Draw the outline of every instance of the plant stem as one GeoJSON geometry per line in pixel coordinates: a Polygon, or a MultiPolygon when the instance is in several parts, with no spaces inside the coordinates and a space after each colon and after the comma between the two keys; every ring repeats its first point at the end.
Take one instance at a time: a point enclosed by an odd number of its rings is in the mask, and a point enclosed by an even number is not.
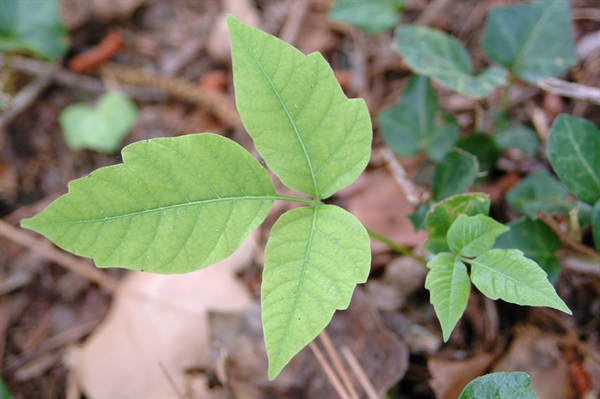
{"type": "Polygon", "coordinates": [[[309,205],[316,205],[320,203],[320,201],[314,199],[310,199],[298,197],[290,196],[285,196],[276,194],[272,197],[276,200],[301,203],[309,205]]]}
{"type": "Polygon", "coordinates": [[[516,80],[513,77],[511,73],[509,76],[509,83],[504,93],[504,95],[501,102],[500,108],[500,112],[504,114],[508,112],[508,109],[510,105],[510,97],[516,80]]]}
{"type": "Polygon", "coordinates": [[[393,250],[398,253],[401,254],[412,257],[416,259],[421,260],[420,258],[413,254],[411,250],[408,248],[395,243],[389,238],[377,233],[370,229],[366,228],[369,235],[373,238],[389,246],[393,250]]]}

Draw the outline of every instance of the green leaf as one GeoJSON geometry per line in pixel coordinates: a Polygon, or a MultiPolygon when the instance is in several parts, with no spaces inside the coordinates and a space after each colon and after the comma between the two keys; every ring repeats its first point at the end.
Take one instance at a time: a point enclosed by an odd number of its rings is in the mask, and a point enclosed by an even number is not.
{"type": "Polygon", "coordinates": [[[489,11],[483,33],[481,43],[482,48],[491,59],[509,69],[512,73],[528,83],[535,85],[539,79],[546,77],[555,77],[577,62],[577,58],[572,37],[572,28],[570,7],[567,0],[540,0],[520,5],[494,8],[489,11]]]}
{"type": "Polygon", "coordinates": [[[487,216],[480,214],[473,216],[469,216],[462,214],[452,224],[449,229],[447,235],[448,244],[452,252],[460,256],[469,257],[475,257],[492,248],[497,237],[510,229],[487,216]]]}
{"type": "Polygon", "coordinates": [[[59,120],[67,144],[71,150],[90,149],[98,152],[113,153],[119,150],[122,141],[137,121],[139,113],[136,104],[125,95],[118,92],[107,92],[100,97],[95,108],[83,103],[75,103],[64,108],[59,115],[59,120]]]}
{"type": "Polygon", "coordinates": [[[426,204],[422,204],[411,214],[407,215],[408,219],[410,220],[413,225],[415,231],[417,231],[426,228],[426,217],[431,205],[426,204]]]}
{"type": "Polygon", "coordinates": [[[473,67],[465,46],[455,38],[441,31],[427,27],[415,25],[402,25],[395,30],[396,51],[403,57],[405,63],[416,73],[430,77],[437,80],[446,87],[462,94],[476,98],[483,98],[497,87],[506,84],[506,70],[498,67],[492,67],[488,68],[478,75],[474,75],[473,67]]]}
{"type": "Polygon", "coordinates": [[[357,27],[369,34],[376,34],[384,31],[393,29],[399,21],[400,14],[404,6],[405,0],[338,0],[329,13],[329,18],[333,20],[349,24],[357,27]]]}
{"type": "Polygon", "coordinates": [[[0,378],[0,399],[11,399],[14,397],[13,396],[6,384],[2,378],[0,378]]]}
{"type": "Polygon", "coordinates": [[[269,167],[286,186],[319,199],[326,198],[353,182],[365,168],[370,157],[372,135],[371,120],[364,99],[349,99],[345,96],[330,67],[321,54],[315,52],[305,57],[300,51],[276,38],[242,23],[229,14],[227,18],[232,40],[232,50],[236,103],[245,127],[253,139],[257,149],[269,167]]]}
{"type": "Polygon", "coordinates": [[[440,201],[456,194],[462,193],[473,184],[478,170],[478,165],[477,158],[471,154],[459,149],[455,149],[447,153],[444,158],[436,167],[432,180],[432,193],[434,201],[440,201]]]}
{"type": "Polygon", "coordinates": [[[570,201],[567,199],[569,191],[545,169],[540,170],[527,176],[516,186],[506,193],[506,199],[510,205],[518,212],[532,219],[537,219],[536,213],[541,210],[547,213],[567,213],[576,205],[576,201],[570,201]]]}
{"type": "Polygon", "coordinates": [[[479,174],[485,174],[486,178],[490,174],[496,163],[500,155],[500,150],[494,140],[486,134],[482,133],[473,133],[463,138],[457,143],[457,147],[477,157],[479,168],[479,174]]]}
{"type": "Polygon", "coordinates": [[[404,157],[412,156],[424,152],[428,154],[429,158],[435,161],[440,161],[448,151],[452,149],[457,140],[460,127],[456,119],[442,111],[438,105],[438,97],[427,77],[415,75],[410,78],[399,102],[395,105],[379,114],[377,118],[384,141],[398,155],[404,157]]]}
{"type": "Polygon", "coordinates": [[[568,189],[582,200],[592,205],[600,198],[600,130],[590,121],[565,114],[561,114],[556,118],[550,129],[547,145],[547,156],[554,170],[568,189]]]}
{"type": "Polygon", "coordinates": [[[471,279],[477,288],[485,295],[494,300],[501,299],[507,302],[530,306],[545,306],[560,310],[568,314],[572,313],[556,292],[548,280],[544,271],[532,260],[525,258],[521,251],[514,249],[508,250],[492,249],[474,259],[469,261],[471,265],[471,279]]]}
{"type": "Polygon", "coordinates": [[[318,335],[329,323],[336,309],[345,309],[349,304],[356,284],[365,282],[369,274],[371,257],[369,237],[364,227],[354,216],[333,204],[298,208],[285,213],[273,227],[265,251],[265,265],[263,276],[261,299],[265,340],[269,362],[269,379],[274,379],[293,356],[318,335]]]}
{"type": "Polygon", "coordinates": [[[531,381],[530,377],[524,372],[498,372],[479,377],[470,382],[461,393],[458,399],[484,399],[488,398],[501,399],[538,399],[530,385],[531,381]]]}
{"type": "Polygon", "coordinates": [[[264,220],[274,201],[275,192],[266,170],[243,148],[231,140],[212,134],[198,134],[172,138],[153,139],[132,144],[122,150],[123,164],[101,168],[87,176],[69,183],[69,193],[62,196],[33,218],[22,220],[21,225],[45,235],[60,247],[78,255],[93,258],[98,267],[121,267],[165,274],[190,272],[210,265],[228,256],[238,248],[250,232],[264,220]]]}
{"type": "Polygon", "coordinates": [[[68,51],[68,40],[67,31],[61,20],[58,0],[1,0],[0,5],[0,52],[15,52],[19,51],[40,57],[47,60],[52,60],[62,56],[68,51]]]}
{"type": "Polygon", "coordinates": [[[600,251],[600,200],[596,202],[593,208],[592,219],[592,234],[597,251],[600,251]]]}
{"type": "Polygon", "coordinates": [[[529,156],[535,155],[540,144],[538,137],[534,131],[522,125],[517,124],[496,130],[494,133],[494,139],[499,147],[504,150],[511,148],[517,148],[525,154],[529,156]]]}
{"type": "Polygon", "coordinates": [[[559,237],[544,223],[538,220],[532,220],[528,218],[522,218],[507,225],[510,230],[499,236],[496,241],[494,247],[500,249],[517,249],[523,252],[526,257],[535,261],[547,273],[549,281],[552,283],[556,282],[560,273],[561,267],[554,253],[559,249],[561,245],[559,237]]]}
{"type": "Polygon", "coordinates": [[[425,288],[430,291],[430,301],[433,306],[442,328],[444,342],[448,340],[456,324],[464,312],[466,308],[470,291],[470,282],[468,272],[465,264],[456,258],[452,254],[443,252],[438,254],[426,264],[430,270],[427,275],[425,284],[425,288]]]}
{"type": "Polygon", "coordinates": [[[432,206],[426,217],[426,226],[429,232],[428,242],[424,246],[434,253],[445,252],[449,252],[450,249],[447,243],[447,232],[454,221],[462,214],[473,216],[479,214],[488,215],[490,208],[490,200],[488,195],[481,193],[474,193],[470,194],[460,194],[449,198],[432,206]]]}

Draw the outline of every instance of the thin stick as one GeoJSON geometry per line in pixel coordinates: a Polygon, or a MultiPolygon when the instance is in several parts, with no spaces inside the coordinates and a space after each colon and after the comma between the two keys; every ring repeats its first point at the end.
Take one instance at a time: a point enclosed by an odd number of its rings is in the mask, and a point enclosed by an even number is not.
{"type": "Polygon", "coordinates": [[[600,255],[595,251],[593,249],[574,240],[559,227],[557,223],[552,216],[542,211],[537,211],[536,216],[555,232],[563,243],[572,249],[583,254],[592,258],[596,258],[600,257],[600,255]]]}
{"type": "Polygon", "coordinates": [[[49,241],[36,237],[32,234],[20,228],[14,227],[0,219],[0,235],[25,247],[60,265],[73,272],[79,274],[113,292],[118,287],[118,281],[108,275],[87,262],[52,246],[49,241]]]}
{"type": "Polygon", "coordinates": [[[18,95],[9,103],[9,107],[0,115],[0,131],[6,127],[21,113],[31,106],[32,104],[43,92],[51,83],[53,79],[53,69],[50,69],[47,74],[38,76],[34,81],[30,83],[18,93],[18,95]]]}
{"type": "Polygon", "coordinates": [[[349,395],[345,390],[343,386],[340,381],[331,367],[327,362],[323,354],[315,343],[312,341],[308,344],[311,350],[317,359],[318,363],[322,368],[339,396],[343,399],[351,399],[349,395]]]}
{"type": "Polygon", "coordinates": [[[538,87],[545,91],[562,96],[572,98],[588,101],[596,105],[600,105],[600,89],[597,88],[569,82],[554,78],[549,77],[549,78],[540,79],[537,83],[538,87]]]}
{"type": "Polygon", "coordinates": [[[343,345],[341,348],[342,355],[344,356],[351,369],[366,393],[369,399],[379,399],[379,396],[376,391],[374,387],[368,378],[364,370],[354,355],[346,345],[343,345]]]}
{"type": "Polygon", "coordinates": [[[421,204],[421,201],[419,191],[413,182],[408,177],[406,172],[389,148],[386,148],[381,152],[388,168],[398,184],[404,192],[406,198],[412,205],[417,206],[421,204]]]}
{"type": "Polygon", "coordinates": [[[331,339],[326,330],[323,330],[318,336],[320,341],[325,349],[348,392],[352,398],[359,398],[358,392],[356,390],[353,383],[345,369],[343,363],[339,357],[331,339]]]}

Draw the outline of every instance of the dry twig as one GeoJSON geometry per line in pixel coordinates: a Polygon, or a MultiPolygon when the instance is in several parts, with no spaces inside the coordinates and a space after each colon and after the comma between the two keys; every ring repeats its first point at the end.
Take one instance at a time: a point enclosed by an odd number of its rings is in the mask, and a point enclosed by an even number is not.
{"type": "Polygon", "coordinates": [[[600,106],[600,89],[566,81],[550,77],[541,79],[537,83],[538,87],[548,92],[562,96],[587,101],[600,106]]]}
{"type": "Polygon", "coordinates": [[[345,389],[335,373],[331,367],[327,362],[323,354],[315,342],[311,341],[309,344],[309,347],[317,359],[318,363],[322,368],[339,396],[343,399],[351,399],[351,398],[345,389]]]}
{"type": "Polygon", "coordinates": [[[318,336],[320,341],[324,347],[330,358],[346,389],[350,396],[354,398],[358,398],[359,396],[353,384],[338,355],[334,345],[326,330],[323,330],[318,336]]]}
{"type": "Polygon", "coordinates": [[[562,243],[574,250],[580,253],[592,258],[596,258],[600,257],[598,253],[591,248],[574,240],[560,228],[558,224],[552,216],[542,211],[537,211],[536,216],[555,232],[559,237],[562,243]]]}

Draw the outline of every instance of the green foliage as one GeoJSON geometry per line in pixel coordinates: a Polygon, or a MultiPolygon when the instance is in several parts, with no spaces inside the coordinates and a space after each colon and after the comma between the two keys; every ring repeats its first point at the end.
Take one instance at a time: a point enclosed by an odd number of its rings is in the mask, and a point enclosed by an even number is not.
{"type": "Polygon", "coordinates": [[[566,187],[555,178],[545,169],[541,169],[524,178],[519,184],[506,193],[506,199],[510,206],[520,213],[525,215],[531,219],[537,219],[536,212],[543,211],[550,214],[555,212],[566,213],[574,207],[575,203],[567,199],[569,193],[566,187]]]}
{"type": "Polygon", "coordinates": [[[531,156],[535,155],[540,144],[538,137],[534,131],[520,124],[508,125],[507,126],[499,127],[494,133],[493,138],[500,149],[504,150],[512,148],[518,149],[526,155],[531,156]]]}
{"type": "Polygon", "coordinates": [[[364,169],[369,161],[372,135],[370,118],[364,99],[347,99],[335,78],[332,70],[319,52],[306,56],[293,47],[272,36],[243,24],[228,15],[231,37],[236,103],[245,127],[253,139],[257,149],[271,170],[289,187],[318,199],[324,199],[353,182],[364,169]]]}
{"type": "Polygon", "coordinates": [[[440,161],[448,151],[452,149],[457,140],[460,127],[456,119],[445,113],[439,108],[437,95],[433,88],[429,79],[423,76],[414,75],[409,79],[399,102],[394,106],[379,114],[377,118],[379,123],[381,133],[386,143],[396,154],[406,157],[425,152],[429,158],[435,161],[440,161]]]}
{"type": "Polygon", "coordinates": [[[2,378],[0,378],[0,399],[9,399],[13,398],[13,396],[6,384],[2,378]]]}
{"type": "Polygon", "coordinates": [[[333,20],[349,24],[357,27],[370,34],[376,34],[393,28],[399,20],[400,14],[404,7],[405,0],[338,0],[329,13],[329,17],[333,20]]]}
{"type": "Polygon", "coordinates": [[[552,283],[556,282],[560,273],[560,265],[554,253],[559,249],[561,244],[558,236],[544,222],[537,220],[532,220],[528,218],[522,218],[507,224],[509,231],[499,236],[495,244],[495,248],[506,249],[518,249],[523,252],[526,257],[535,261],[548,274],[548,280],[552,283]]]}
{"type": "Polygon", "coordinates": [[[458,320],[466,308],[469,290],[468,275],[465,263],[471,264],[471,281],[483,294],[494,300],[499,299],[522,305],[551,307],[570,314],[570,310],[558,296],[546,277],[546,273],[533,261],[524,257],[523,253],[518,250],[491,249],[497,237],[509,229],[489,217],[481,214],[469,216],[463,214],[456,218],[447,231],[447,244],[451,252],[440,252],[426,264],[430,271],[427,276],[425,287],[430,290],[431,300],[442,327],[444,340],[447,341],[458,320]]]}
{"type": "Polygon", "coordinates": [[[56,200],[41,213],[30,219],[23,220],[21,225],[45,235],[62,248],[78,255],[94,258],[97,267],[121,267],[165,274],[190,272],[210,265],[228,256],[236,250],[251,231],[263,221],[273,204],[275,192],[267,173],[251,155],[236,143],[214,134],[199,134],[172,138],[153,139],[132,144],[122,149],[123,164],[101,168],[87,176],[69,183],[69,193],[56,200]]]}
{"type": "Polygon", "coordinates": [[[461,149],[471,154],[476,156],[478,163],[479,169],[478,173],[487,177],[494,167],[501,153],[499,148],[495,141],[489,136],[483,133],[473,133],[459,140],[456,146],[461,149]]]}
{"type": "Polygon", "coordinates": [[[367,231],[354,216],[340,208],[330,205],[319,205],[292,210],[284,214],[273,227],[265,252],[265,264],[262,287],[262,311],[266,345],[269,358],[269,378],[273,379],[297,352],[313,339],[327,326],[335,310],[347,308],[356,284],[366,282],[370,269],[370,246],[367,231]]]}
{"type": "Polygon", "coordinates": [[[557,117],[551,127],[547,144],[547,155],[552,167],[559,177],[569,190],[583,201],[591,205],[600,199],[600,130],[592,123],[584,119],[562,114],[557,117]]]}
{"type": "Polygon", "coordinates": [[[524,372],[500,372],[493,373],[479,377],[469,383],[462,392],[458,399],[538,399],[530,385],[531,381],[530,377],[524,372]]]}
{"type": "Polygon", "coordinates": [[[446,199],[432,206],[426,217],[426,224],[429,234],[425,247],[433,253],[450,252],[450,248],[447,243],[447,232],[454,221],[461,215],[474,216],[480,214],[488,216],[490,208],[490,199],[486,194],[480,193],[475,193],[471,194],[460,194],[446,199]]]}
{"type": "Polygon", "coordinates": [[[436,167],[432,180],[432,193],[434,201],[440,201],[453,195],[464,192],[468,187],[472,185],[478,172],[479,166],[475,156],[460,149],[454,149],[446,154],[442,161],[436,167]]]}
{"type": "Polygon", "coordinates": [[[446,87],[465,95],[476,98],[484,97],[497,87],[505,84],[506,71],[502,68],[494,67],[488,68],[479,74],[475,76],[469,55],[464,45],[453,37],[441,31],[427,27],[414,25],[404,25],[397,28],[395,34],[396,50],[403,58],[405,63],[415,72],[435,79],[446,87]]]}
{"type": "Polygon", "coordinates": [[[600,200],[596,202],[593,208],[592,215],[592,233],[595,245],[597,250],[600,251],[600,200]]]}
{"type": "Polygon", "coordinates": [[[577,62],[572,36],[571,14],[569,5],[567,0],[538,0],[533,2],[514,6],[492,8],[488,13],[481,42],[482,48],[491,59],[510,70],[512,74],[529,83],[535,85],[538,80],[545,77],[555,77],[577,62]]]}
{"type": "Polygon", "coordinates": [[[113,153],[119,150],[122,141],[137,121],[139,112],[135,103],[124,94],[117,92],[107,92],[100,96],[95,108],[83,103],[75,103],[64,108],[59,116],[59,121],[63,130],[65,140],[69,148],[73,150],[88,149],[105,153],[113,153]]]}
{"type": "Polygon", "coordinates": [[[68,41],[67,32],[60,18],[59,0],[1,0],[0,5],[0,52],[24,52],[47,60],[51,60],[63,56],[68,48],[68,41]]]}

